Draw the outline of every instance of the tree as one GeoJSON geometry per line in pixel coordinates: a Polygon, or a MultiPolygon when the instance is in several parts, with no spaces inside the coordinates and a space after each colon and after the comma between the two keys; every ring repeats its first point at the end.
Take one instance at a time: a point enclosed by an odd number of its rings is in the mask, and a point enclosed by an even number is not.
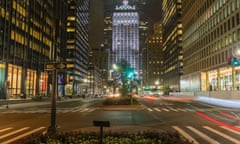
{"type": "Polygon", "coordinates": [[[132,79],[133,81],[134,75],[135,77],[134,69],[130,67],[130,64],[125,60],[121,60],[120,62],[115,65],[115,69],[114,70],[119,74],[122,86],[121,88],[121,92],[123,96],[127,96],[127,95],[129,91],[129,81],[130,83],[132,79]]]}

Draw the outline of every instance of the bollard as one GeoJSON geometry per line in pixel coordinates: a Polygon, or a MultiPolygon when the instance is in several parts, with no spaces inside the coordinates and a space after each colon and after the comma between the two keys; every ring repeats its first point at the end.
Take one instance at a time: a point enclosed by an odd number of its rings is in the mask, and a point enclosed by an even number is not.
{"type": "Polygon", "coordinates": [[[93,124],[95,126],[101,127],[100,128],[100,138],[99,142],[100,140],[99,144],[102,144],[103,134],[103,127],[110,127],[110,122],[108,121],[95,121],[94,119],[93,124]]]}

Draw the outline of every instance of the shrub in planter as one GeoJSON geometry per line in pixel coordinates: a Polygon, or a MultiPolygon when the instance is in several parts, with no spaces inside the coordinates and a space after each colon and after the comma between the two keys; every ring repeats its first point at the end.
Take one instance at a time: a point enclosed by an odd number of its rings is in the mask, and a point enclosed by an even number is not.
{"type": "MultiPolygon", "coordinates": [[[[181,136],[179,133],[175,132],[162,132],[150,131],[146,131],[144,132],[132,133],[122,132],[116,133],[108,132],[104,133],[103,144],[191,144],[193,143],[189,141],[181,136]]],[[[45,135],[33,136],[18,141],[14,143],[16,144],[99,144],[99,133],[93,132],[86,133],[78,132],[72,132],[74,133],[68,133],[52,136],[45,135]]]]}
{"type": "MultiPolygon", "coordinates": [[[[130,105],[131,103],[131,97],[110,97],[112,98],[108,98],[104,100],[103,104],[106,105],[130,105]]],[[[137,100],[135,99],[137,98],[132,98],[133,102],[133,104],[138,104],[137,100]]]]}

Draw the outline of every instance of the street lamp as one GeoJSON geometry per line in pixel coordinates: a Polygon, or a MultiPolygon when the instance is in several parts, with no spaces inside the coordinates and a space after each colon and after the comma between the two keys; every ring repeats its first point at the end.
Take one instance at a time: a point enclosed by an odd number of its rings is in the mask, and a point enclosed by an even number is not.
{"type": "Polygon", "coordinates": [[[157,89],[159,84],[159,80],[155,81],[156,90],[157,89]]]}

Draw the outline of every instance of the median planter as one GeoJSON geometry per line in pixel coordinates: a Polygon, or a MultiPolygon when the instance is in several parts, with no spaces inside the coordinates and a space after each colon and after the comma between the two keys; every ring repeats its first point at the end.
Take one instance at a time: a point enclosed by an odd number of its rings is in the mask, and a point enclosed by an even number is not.
{"type": "MultiPolygon", "coordinates": [[[[136,133],[118,132],[119,133],[108,131],[110,132],[105,132],[103,135],[103,144],[191,144],[193,143],[184,138],[177,132],[169,132],[145,131],[136,133]]],[[[45,135],[33,135],[24,139],[18,141],[13,144],[99,144],[99,133],[95,132],[81,133],[83,132],[72,132],[70,133],[66,133],[53,136],[45,135]]]]}
{"type": "Polygon", "coordinates": [[[105,105],[128,105],[135,104],[139,104],[137,100],[135,99],[137,98],[132,98],[132,103],[131,101],[131,97],[109,97],[111,98],[107,98],[103,103],[105,105]]]}

